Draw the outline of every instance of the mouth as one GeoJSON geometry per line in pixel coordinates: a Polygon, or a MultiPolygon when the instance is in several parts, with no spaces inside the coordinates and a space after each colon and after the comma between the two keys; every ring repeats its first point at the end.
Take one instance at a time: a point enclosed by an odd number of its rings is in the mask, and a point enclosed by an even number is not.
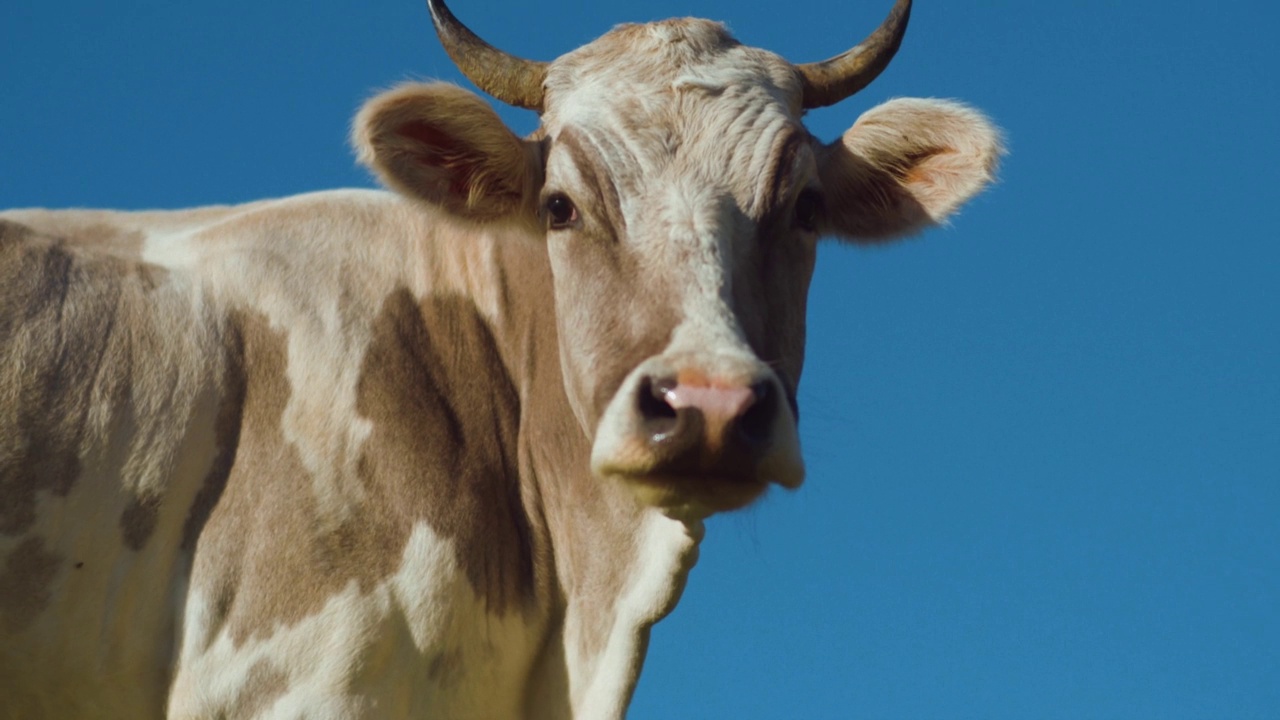
{"type": "Polygon", "coordinates": [[[659,508],[670,514],[697,517],[744,508],[760,498],[773,483],[794,490],[803,482],[804,470],[798,456],[786,453],[768,454],[764,458],[721,450],[679,454],[673,457],[653,452],[653,446],[634,439],[616,448],[620,451],[611,458],[596,458],[592,470],[598,478],[622,482],[643,505],[659,508]]]}
{"type": "Polygon", "coordinates": [[[771,483],[767,480],[741,474],[666,472],[610,472],[606,469],[601,475],[619,480],[627,486],[643,504],[665,510],[697,515],[706,515],[740,509],[752,503],[763,495],[771,483]]]}

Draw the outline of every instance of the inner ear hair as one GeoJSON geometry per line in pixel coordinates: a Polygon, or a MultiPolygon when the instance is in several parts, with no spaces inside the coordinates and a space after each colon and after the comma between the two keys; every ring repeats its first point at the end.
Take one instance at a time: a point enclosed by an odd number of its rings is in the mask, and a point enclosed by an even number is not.
{"type": "Polygon", "coordinates": [[[905,98],[889,101],[865,113],[837,142],[824,147],[822,175],[829,195],[835,194],[831,232],[855,240],[879,240],[912,234],[932,225],[941,224],[962,205],[993,181],[1003,146],[1000,132],[980,113],[960,103],[944,100],[905,98]]]}
{"type": "Polygon", "coordinates": [[[538,153],[513,134],[485,101],[467,90],[443,83],[423,84],[406,84],[376,96],[361,109],[353,128],[353,141],[360,159],[390,188],[406,196],[419,199],[468,217],[486,220],[531,209],[538,153]]]}

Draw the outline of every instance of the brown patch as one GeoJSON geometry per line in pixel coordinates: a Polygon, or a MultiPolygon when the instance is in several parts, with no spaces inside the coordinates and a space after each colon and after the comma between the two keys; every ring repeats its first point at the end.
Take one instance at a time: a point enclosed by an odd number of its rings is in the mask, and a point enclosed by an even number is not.
{"type": "MultiPolygon", "coordinates": [[[[133,386],[135,370],[163,355],[171,361],[173,352],[158,353],[151,346],[166,334],[157,326],[149,293],[155,289],[164,271],[118,257],[91,253],[17,223],[0,220],[0,322],[0,394],[16,410],[0,417],[0,534],[19,535],[35,522],[37,497],[42,492],[66,497],[81,474],[80,449],[123,423],[142,390],[133,386]],[[101,407],[113,408],[104,421],[101,407]]],[[[129,537],[138,542],[153,523],[158,499],[138,498],[128,514],[129,537]]],[[[165,373],[154,373],[157,393],[172,394],[171,381],[165,373]]]]}
{"type": "Polygon", "coordinates": [[[77,450],[89,407],[80,388],[95,374],[105,346],[101,319],[74,312],[79,307],[72,302],[96,307],[99,301],[115,304],[113,288],[105,288],[99,293],[87,293],[73,283],[81,271],[71,255],[50,239],[18,224],[0,220],[0,308],[0,381],[0,394],[13,409],[0,416],[0,534],[17,536],[35,524],[37,495],[42,492],[66,497],[81,471],[77,450]]]}
{"type": "Polygon", "coordinates": [[[120,517],[120,526],[124,542],[127,547],[135,551],[141,550],[154,531],[156,526],[161,505],[161,498],[151,493],[144,492],[131,499],[120,517]]]}
{"type": "MultiPolygon", "coordinates": [[[[164,271],[113,256],[90,252],[20,224],[0,220],[0,326],[0,394],[15,410],[0,417],[0,534],[19,535],[35,523],[37,500],[42,491],[60,497],[68,495],[83,470],[80,454],[87,447],[106,447],[112,431],[133,426],[133,406],[154,401],[172,406],[186,397],[176,383],[175,363],[190,361],[181,354],[182,343],[164,326],[177,306],[150,297],[164,271]]],[[[140,547],[155,527],[162,488],[134,489],[138,494],[120,521],[127,543],[140,547]]],[[[169,429],[153,417],[147,438],[164,438],[169,429]]],[[[126,462],[128,447],[113,448],[107,463],[126,462]]]]}
{"type": "Polygon", "coordinates": [[[17,633],[27,627],[47,606],[52,596],[52,585],[62,560],[58,554],[47,551],[42,540],[37,537],[31,537],[18,544],[6,558],[3,570],[0,574],[0,617],[3,621],[3,626],[9,633],[17,633]]]}
{"type": "Polygon", "coordinates": [[[361,538],[347,525],[327,534],[318,513],[311,478],[292,444],[282,436],[282,416],[292,391],[287,375],[287,336],[271,329],[266,318],[256,314],[234,313],[231,320],[241,341],[242,355],[231,367],[228,383],[243,388],[243,413],[235,456],[219,499],[215,487],[208,487],[204,499],[197,499],[196,507],[213,506],[202,529],[198,532],[199,514],[193,507],[186,540],[198,545],[193,577],[202,578],[216,623],[225,622],[237,644],[255,636],[270,636],[279,625],[289,626],[318,611],[327,599],[354,579],[362,589],[369,589],[377,579],[388,574],[397,560],[396,548],[368,546],[377,531],[372,529],[361,538]]]}
{"type": "Polygon", "coordinates": [[[244,349],[239,326],[229,323],[222,343],[227,352],[221,403],[215,424],[215,456],[190,507],[184,524],[181,546],[186,551],[194,550],[199,536],[224,491],[235,460],[239,443],[245,394],[244,349]]]}
{"type": "Polygon", "coordinates": [[[463,668],[463,660],[461,654],[456,651],[439,652],[429,661],[426,673],[428,679],[438,684],[446,686],[457,683],[462,674],[463,668]]]}
{"type": "MultiPolygon", "coordinates": [[[[518,608],[531,592],[532,568],[528,524],[521,508],[514,456],[518,401],[498,357],[492,336],[469,302],[459,299],[418,304],[406,290],[390,296],[376,321],[358,388],[358,412],[373,422],[373,432],[364,445],[357,478],[343,478],[340,482],[361,482],[363,499],[339,525],[320,515],[312,479],[294,446],[282,436],[282,416],[294,390],[287,379],[287,337],[258,315],[242,314],[234,319],[242,337],[243,357],[236,365],[243,380],[243,407],[238,446],[221,495],[200,534],[194,576],[202,579],[219,620],[224,619],[235,642],[267,635],[317,613],[328,599],[354,584],[366,593],[397,570],[414,523],[424,520],[455,543],[460,568],[494,613],[518,608]]],[[[234,424],[229,418],[224,427],[229,438],[234,424]]]]}
{"type": "Polygon", "coordinates": [[[36,438],[34,442],[20,449],[7,442],[0,455],[0,535],[19,536],[36,522],[36,499],[40,492],[48,492],[57,497],[66,497],[81,471],[80,463],[74,452],[63,447],[50,447],[45,438],[36,438]],[[48,446],[48,452],[41,453],[48,446]]]}
{"type": "Polygon", "coordinates": [[[399,533],[407,533],[417,519],[425,519],[434,531],[452,540],[459,563],[475,591],[495,614],[517,609],[532,593],[533,563],[529,523],[521,504],[516,451],[520,401],[501,361],[493,334],[467,299],[439,297],[418,304],[406,289],[389,296],[376,323],[358,386],[358,411],[375,423],[359,465],[366,487],[390,507],[400,508],[399,533]]]}

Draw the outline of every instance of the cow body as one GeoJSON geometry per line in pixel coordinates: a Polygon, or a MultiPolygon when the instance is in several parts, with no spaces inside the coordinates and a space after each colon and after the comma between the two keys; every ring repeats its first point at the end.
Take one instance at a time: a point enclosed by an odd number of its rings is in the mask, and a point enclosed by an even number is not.
{"type": "MultiPolygon", "coordinates": [[[[686,525],[601,497],[588,518],[555,516],[557,495],[585,501],[602,494],[582,459],[590,450],[563,401],[545,250],[521,233],[462,228],[386,192],[342,191],[223,209],[167,213],[15,213],[4,226],[5,308],[29,318],[6,345],[4,386],[27,416],[6,417],[9,459],[4,545],[10,594],[30,598],[7,610],[0,678],[20,680],[3,704],[12,717],[153,716],[168,702],[172,717],[252,717],[268,708],[282,716],[516,717],[537,706],[552,716],[567,714],[564,662],[599,663],[614,644],[639,643],[638,627],[613,629],[614,618],[583,618],[550,596],[562,572],[554,567],[551,524],[572,529],[574,565],[591,566],[591,582],[619,581],[650,564],[667,576],[632,599],[644,622],[674,602],[677,569],[691,561],[693,542],[686,525]],[[551,625],[577,636],[574,648],[547,647],[551,625]],[[665,553],[647,558],[637,528],[653,534],[665,553]],[[23,337],[23,328],[54,332],[58,337],[23,337]]],[[[611,649],[629,659],[634,647],[611,649]]]]}
{"type": "Polygon", "coordinates": [[[531,90],[497,90],[542,103],[543,128],[531,138],[517,139],[477,97],[449,85],[406,85],[372,99],[357,118],[353,138],[361,157],[394,191],[335,191],[238,206],[167,212],[17,211],[0,214],[0,403],[0,495],[0,718],[353,718],[621,717],[635,686],[651,626],[673,608],[695,558],[705,515],[747,505],[773,483],[794,488],[803,476],[795,427],[795,392],[803,359],[804,305],[819,233],[880,240],[938,222],[989,179],[1000,144],[993,128],[968,108],[934,101],[896,101],[868,113],[837,143],[821,145],[798,122],[815,77],[766,52],[741,46],[714,22],[684,20],[621,28],[552,64],[531,90]]]}

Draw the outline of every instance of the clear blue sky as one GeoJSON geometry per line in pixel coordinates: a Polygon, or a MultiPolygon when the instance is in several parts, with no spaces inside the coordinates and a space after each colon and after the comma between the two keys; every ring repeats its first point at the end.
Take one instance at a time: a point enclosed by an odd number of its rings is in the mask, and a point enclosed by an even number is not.
{"type": "MultiPolygon", "coordinates": [[[[878,251],[825,247],[812,292],[807,374],[800,390],[810,480],[798,493],[776,493],[746,512],[714,520],[683,602],[656,631],[633,718],[1280,718],[1280,61],[1277,11],[1271,3],[919,1],[900,56],[879,82],[849,102],[811,114],[810,130],[830,140],[873,103],[903,95],[958,97],[986,110],[1008,131],[1012,148],[999,185],[968,207],[951,228],[878,251]]],[[[408,78],[459,78],[437,44],[420,0],[183,3],[8,0],[0,24],[0,206],[172,207],[240,201],[330,187],[371,185],[344,144],[348,120],[371,90],[408,78]]],[[[652,0],[627,5],[570,0],[453,2],[458,16],[496,44],[537,59],[551,59],[622,22],[693,14],[727,21],[741,39],[803,61],[834,55],[878,24],[892,0],[819,0],[784,4],[754,0],[652,0]]],[[[531,114],[503,110],[517,131],[533,127],[531,114]]]]}

